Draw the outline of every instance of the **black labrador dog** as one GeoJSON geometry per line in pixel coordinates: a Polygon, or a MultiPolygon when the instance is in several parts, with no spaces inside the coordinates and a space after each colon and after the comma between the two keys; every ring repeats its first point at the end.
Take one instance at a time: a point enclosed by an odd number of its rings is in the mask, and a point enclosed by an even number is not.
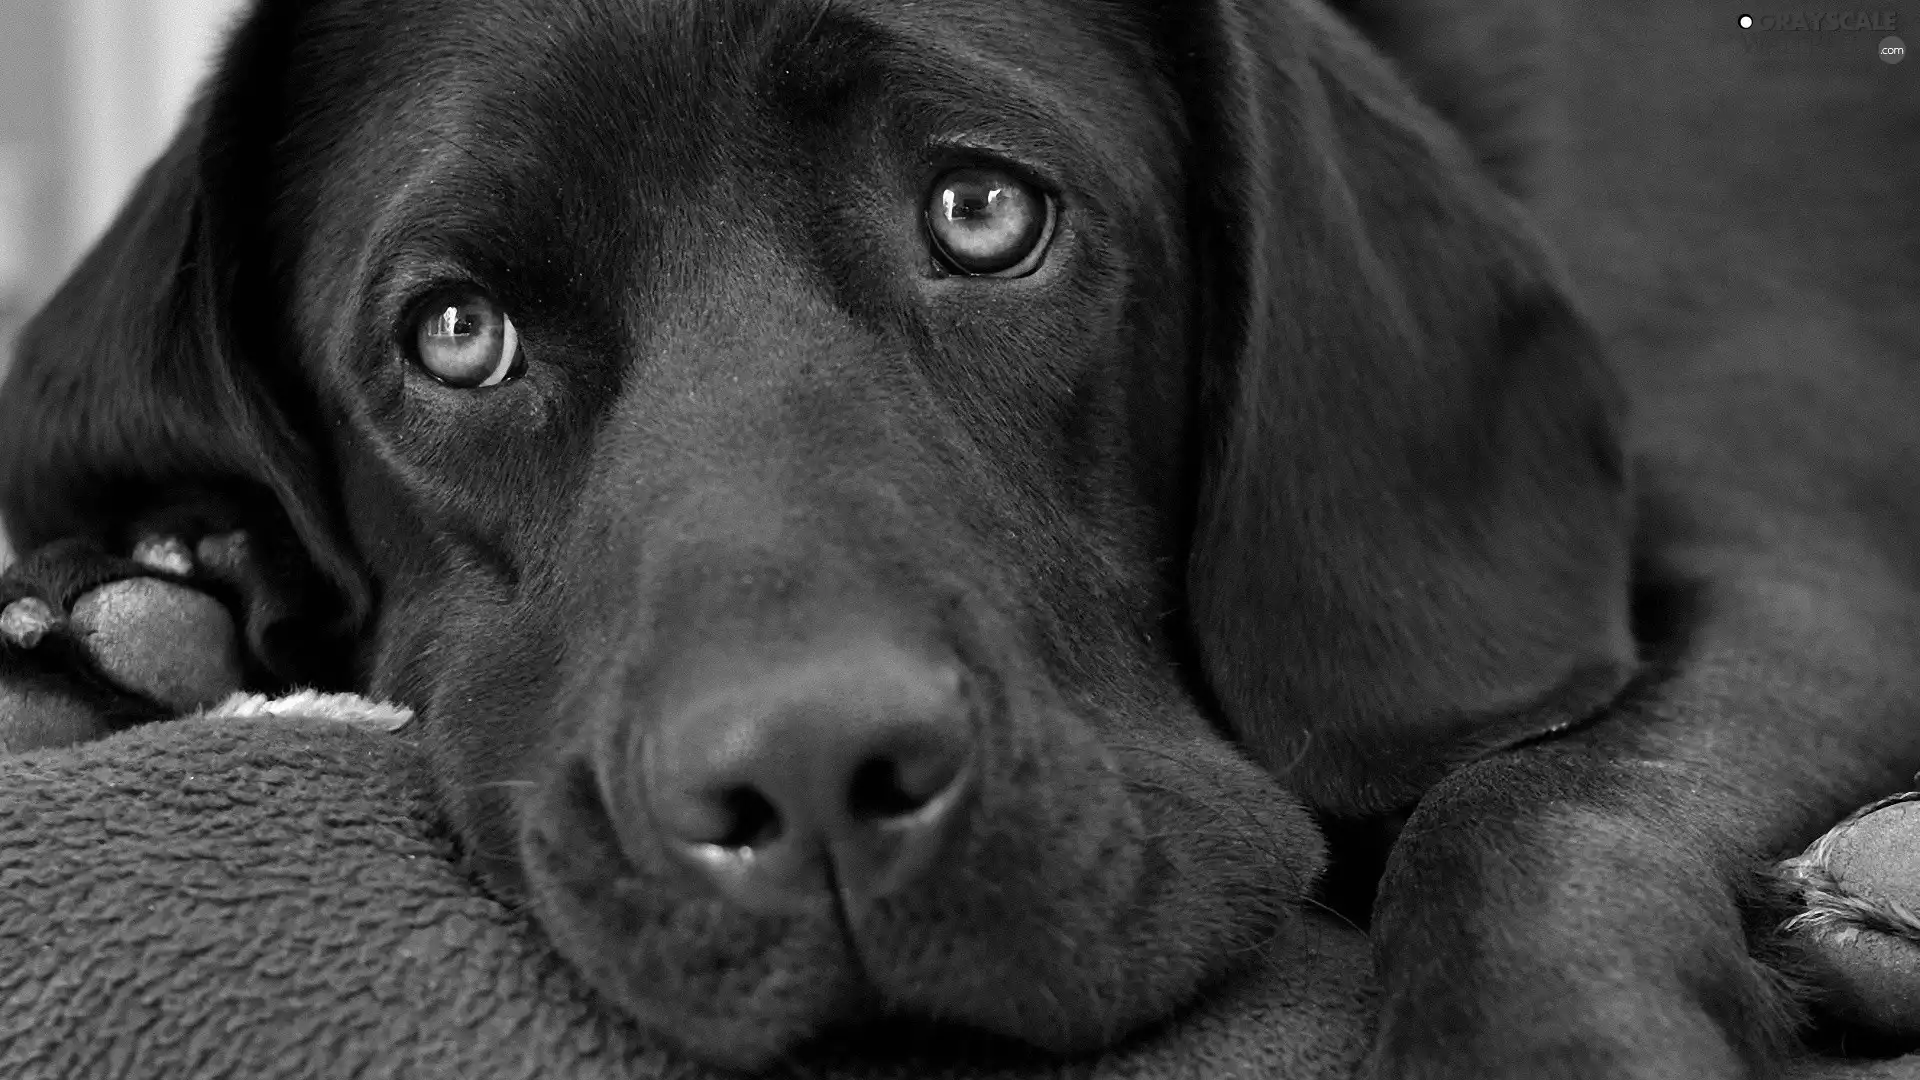
{"type": "MultiPolygon", "coordinates": [[[[1405,815],[1371,913],[1385,998],[1369,1074],[1381,1077],[1731,1077],[1763,1073],[1786,1047],[1796,1012],[1748,934],[1745,873],[1920,767],[1920,312],[1920,262],[1896,238],[1793,247],[1795,225],[1595,254],[1614,232],[1553,202],[1539,6],[1285,0],[469,0],[271,0],[240,21],[204,99],[106,237],[28,329],[0,404],[0,500],[25,560],[6,587],[55,611],[85,585],[132,572],[120,557],[143,533],[248,535],[265,571],[227,588],[259,683],[345,686],[415,706],[450,816],[489,887],[522,901],[609,1001],[703,1060],[759,1069],[828,1029],[877,1017],[918,1017],[1062,1052],[1091,1051],[1178,1010],[1262,941],[1324,870],[1323,828],[1405,815]],[[1755,281],[1791,284],[1858,262],[1872,294],[1783,307],[1755,281]],[[1537,222],[1551,219],[1587,270],[1579,294],[1537,222]]],[[[1574,178],[1591,192],[1671,170],[1659,198],[1732,221],[1728,193],[1815,166],[1778,159],[1735,175],[1682,140],[1634,148],[1626,109],[1574,178]]],[[[102,700],[56,632],[7,647],[14,678],[62,678],[102,700]]],[[[1826,189],[1840,203],[1889,189],[1867,143],[1837,139],[1826,189]]],[[[1589,21],[1655,19],[1655,5],[1620,3],[1589,21]]]]}

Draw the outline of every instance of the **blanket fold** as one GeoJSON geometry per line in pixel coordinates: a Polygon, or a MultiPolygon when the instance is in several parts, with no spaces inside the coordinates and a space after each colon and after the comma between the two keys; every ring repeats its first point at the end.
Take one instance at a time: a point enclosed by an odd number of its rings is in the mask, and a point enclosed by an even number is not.
{"type": "MultiPolygon", "coordinates": [[[[664,1052],[595,1000],[522,915],[484,896],[455,868],[453,839],[434,813],[420,759],[406,740],[364,726],[267,716],[202,718],[140,729],[99,743],[0,759],[0,1075],[11,1080],[389,1078],[416,1080],[688,1080],[718,1076],[664,1052]]],[[[1064,1062],[873,1053],[864,1047],[822,1047],[786,1073],[838,1080],[1065,1080],[1212,1080],[1350,1077],[1362,1052],[1374,998],[1364,938],[1322,916],[1303,916],[1249,972],[1170,1025],[1098,1058],[1064,1062]]],[[[1920,1077],[1920,1058],[1901,1063],[1807,1062],[1800,1080],[1920,1077]]]]}

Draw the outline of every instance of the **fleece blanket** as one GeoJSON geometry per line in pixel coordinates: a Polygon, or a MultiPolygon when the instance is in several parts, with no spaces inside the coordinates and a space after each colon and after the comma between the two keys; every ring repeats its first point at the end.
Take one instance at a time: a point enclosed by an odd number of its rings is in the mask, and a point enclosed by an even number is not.
{"type": "MultiPolygon", "coordinates": [[[[693,1080],[714,1075],[665,1053],[595,1000],[523,915],[489,899],[458,871],[413,746],[375,711],[358,724],[282,709],[250,716],[188,719],[77,746],[0,758],[0,1075],[10,1080],[392,1078],[423,1080],[693,1080]]],[[[1365,1043],[1374,996],[1365,941],[1355,930],[1305,914],[1250,969],[1186,1015],[1099,1058],[1056,1063],[980,1053],[961,1045],[822,1046],[784,1074],[835,1080],[1056,1080],[1219,1080],[1350,1077],[1365,1043]]],[[[1920,1079],[1920,1056],[1890,1061],[1805,1060],[1796,1070],[1798,1080],[1920,1079]]]]}

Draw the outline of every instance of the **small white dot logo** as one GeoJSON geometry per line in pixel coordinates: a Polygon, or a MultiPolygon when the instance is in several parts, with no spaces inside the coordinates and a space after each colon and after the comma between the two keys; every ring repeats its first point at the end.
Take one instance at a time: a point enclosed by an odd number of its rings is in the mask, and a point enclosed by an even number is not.
{"type": "Polygon", "coordinates": [[[1878,55],[1883,62],[1891,65],[1900,63],[1904,58],[1906,50],[1904,44],[1898,36],[1888,36],[1880,41],[1878,48],[1878,55]]]}
{"type": "Polygon", "coordinates": [[[1739,18],[1739,26],[1743,29],[1751,29],[1754,23],[1752,16],[1743,14],[1739,18]]]}

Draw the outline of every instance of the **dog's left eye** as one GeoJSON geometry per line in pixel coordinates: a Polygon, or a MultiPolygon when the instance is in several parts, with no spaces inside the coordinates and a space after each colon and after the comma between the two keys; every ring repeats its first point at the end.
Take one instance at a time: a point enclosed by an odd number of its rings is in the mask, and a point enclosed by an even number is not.
{"type": "Polygon", "coordinates": [[[1044,257],[1054,229],[1055,207],[1050,196],[1005,171],[986,168],[961,168],[944,173],[932,187],[926,212],[928,229],[936,251],[950,268],[966,275],[1011,278],[1032,274],[1044,257]]]}
{"type": "Polygon", "coordinates": [[[414,323],[414,348],[418,362],[440,382],[463,389],[497,386],[520,376],[526,368],[519,349],[518,333],[511,319],[486,296],[469,292],[437,296],[422,308],[414,323]]]}

